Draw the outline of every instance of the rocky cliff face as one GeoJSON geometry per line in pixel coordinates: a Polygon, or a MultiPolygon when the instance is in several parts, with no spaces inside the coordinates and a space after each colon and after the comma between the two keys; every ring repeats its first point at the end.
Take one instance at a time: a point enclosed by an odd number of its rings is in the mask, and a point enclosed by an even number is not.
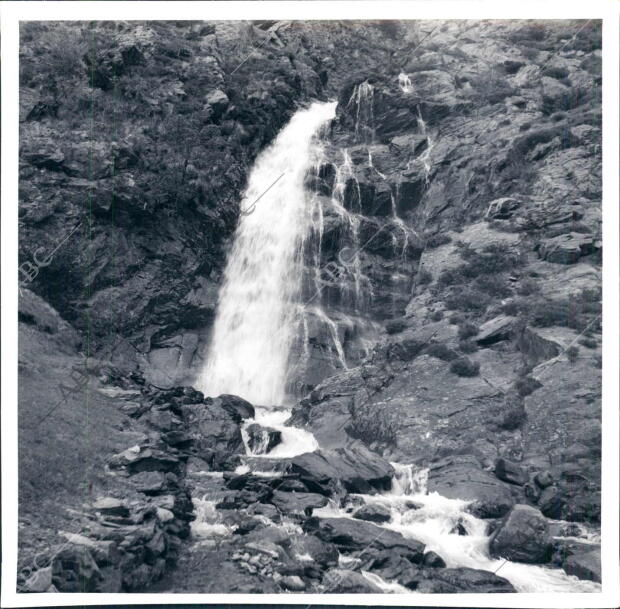
{"type": "MultiPolygon", "coordinates": [[[[365,72],[349,80],[340,92],[337,120],[329,137],[331,163],[320,168],[319,189],[329,194],[335,171],[346,153],[350,167],[341,199],[344,207],[358,217],[361,244],[376,235],[359,255],[371,295],[365,314],[384,323],[385,334],[362,363],[325,380],[294,410],[293,422],[309,425],[323,446],[337,446],[359,437],[395,460],[429,462],[456,455],[474,456],[461,472],[449,474],[460,484],[472,467],[491,469],[500,456],[520,463],[525,478],[513,490],[524,493],[549,516],[595,520],[599,517],[600,401],[600,265],[601,261],[600,52],[592,29],[582,39],[572,27],[501,24],[442,24],[434,42],[400,64],[407,79],[365,72]],[[554,484],[542,494],[527,478],[539,470],[552,471],[554,484]]],[[[326,239],[327,256],[337,263],[343,240],[326,239]]],[[[341,230],[348,217],[342,214],[327,230],[341,230]]]]}

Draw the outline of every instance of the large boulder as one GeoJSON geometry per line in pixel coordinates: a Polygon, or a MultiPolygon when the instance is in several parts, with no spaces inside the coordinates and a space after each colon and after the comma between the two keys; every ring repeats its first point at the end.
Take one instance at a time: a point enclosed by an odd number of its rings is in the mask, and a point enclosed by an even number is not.
{"type": "Polygon", "coordinates": [[[330,495],[340,484],[348,493],[369,493],[378,490],[389,490],[394,472],[392,465],[386,460],[369,450],[361,442],[350,447],[326,451],[321,450],[296,456],[291,461],[289,467],[291,472],[299,474],[300,478],[310,490],[330,495]]]}
{"type": "Polygon", "coordinates": [[[413,539],[406,538],[401,534],[395,531],[377,526],[368,522],[344,518],[323,518],[316,521],[307,522],[305,526],[309,531],[316,525],[315,535],[324,541],[335,544],[341,552],[348,553],[364,550],[369,551],[373,548],[379,550],[391,550],[404,556],[412,563],[420,564],[424,557],[424,544],[413,539]]]}
{"type": "Polygon", "coordinates": [[[245,454],[245,449],[241,432],[239,416],[224,408],[220,400],[214,400],[206,399],[204,404],[187,404],[183,406],[186,426],[189,432],[197,456],[205,460],[214,468],[219,468],[234,455],[245,454]]]}
{"type": "Polygon", "coordinates": [[[492,319],[482,325],[477,335],[474,339],[479,345],[488,346],[504,340],[510,339],[515,325],[516,318],[502,315],[492,319]]]}
{"type": "Polygon", "coordinates": [[[327,498],[323,495],[315,493],[291,492],[282,492],[275,490],[270,502],[284,513],[311,514],[313,509],[323,507],[327,504],[327,498]]]}
{"type": "Polygon", "coordinates": [[[491,555],[518,562],[533,563],[546,563],[550,556],[550,540],[547,520],[538,509],[530,506],[518,504],[511,511],[492,537],[490,544],[491,555]]]}
{"type": "Polygon", "coordinates": [[[577,553],[568,557],[563,564],[563,568],[568,574],[576,576],[581,579],[586,579],[597,582],[601,582],[601,560],[600,551],[599,549],[586,552],[577,553]]]}
{"type": "Polygon", "coordinates": [[[229,413],[236,422],[247,419],[251,419],[255,417],[255,410],[251,403],[238,396],[227,394],[223,394],[215,398],[206,398],[204,403],[212,403],[221,406],[225,411],[229,413]]]}
{"type": "Polygon", "coordinates": [[[428,492],[436,492],[448,498],[472,501],[468,510],[479,518],[494,518],[504,516],[514,504],[514,500],[508,486],[486,471],[481,469],[478,460],[474,457],[465,455],[447,457],[431,465],[429,470],[428,487],[428,492]]]}
{"type": "Polygon", "coordinates": [[[564,264],[573,264],[577,262],[581,256],[589,254],[593,252],[595,248],[595,243],[592,236],[580,233],[573,232],[544,240],[540,244],[538,250],[539,257],[549,262],[564,264]]]}

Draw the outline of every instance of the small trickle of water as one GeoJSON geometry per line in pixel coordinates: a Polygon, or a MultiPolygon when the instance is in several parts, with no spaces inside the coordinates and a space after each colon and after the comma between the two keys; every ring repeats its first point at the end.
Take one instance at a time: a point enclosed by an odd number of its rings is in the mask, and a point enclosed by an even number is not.
{"type": "Polygon", "coordinates": [[[412,93],[413,89],[409,76],[406,74],[401,72],[398,77],[398,83],[401,89],[405,93],[412,93]]]}
{"type": "Polygon", "coordinates": [[[372,142],[374,138],[374,88],[367,80],[354,87],[350,98],[347,107],[355,106],[355,137],[356,141],[365,141],[372,142]]]}

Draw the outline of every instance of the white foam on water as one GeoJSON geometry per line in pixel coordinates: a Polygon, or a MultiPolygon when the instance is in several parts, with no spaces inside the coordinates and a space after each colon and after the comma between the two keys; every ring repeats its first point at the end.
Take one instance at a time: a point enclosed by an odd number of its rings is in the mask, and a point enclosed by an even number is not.
{"type": "Polygon", "coordinates": [[[248,185],[241,207],[242,213],[226,268],[223,286],[220,293],[213,333],[204,368],[197,380],[197,387],[206,395],[215,396],[229,392],[259,404],[284,404],[290,351],[297,325],[295,304],[299,298],[303,265],[303,246],[312,225],[312,210],[304,184],[306,174],[312,163],[312,148],[319,145],[313,137],[323,124],[335,115],[336,102],[312,104],[309,108],[297,112],[268,148],[259,155],[249,176],[248,185]]]}

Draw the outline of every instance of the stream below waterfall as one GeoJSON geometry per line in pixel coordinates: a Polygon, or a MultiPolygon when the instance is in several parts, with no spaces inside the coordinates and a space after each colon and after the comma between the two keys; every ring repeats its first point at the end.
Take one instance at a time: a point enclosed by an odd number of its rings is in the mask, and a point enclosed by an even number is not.
{"type": "MultiPolygon", "coordinates": [[[[291,411],[280,406],[291,402],[286,390],[289,370],[291,346],[300,325],[303,255],[304,245],[313,224],[304,182],[308,169],[316,160],[320,145],[314,135],[335,116],[335,102],[314,104],[297,112],[269,148],[259,156],[249,177],[248,187],[240,208],[252,213],[242,214],[228,262],[206,364],[197,385],[206,395],[235,394],[257,405],[254,419],[244,421],[242,431],[247,453],[236,473],[250,472],[265,477],[276,475],[279,460],[317,450],[320,446],[310,431],[285,425],[291,411]],[[266,454],[253,454],[248,445],[247,427],[253,423],[280,433],[280,442],[266,454]]],[[[425,470],[416,470],[413,466],[393,463],[395,474],[390,491],[372,495],[356,495],[366,505],[378,504],[389,510],[390,519],[381,526],[421,542],[441,556],[448,567],[466,567],[495,572],[509,580],[518,592],[599,592],[599,584],[567,575],[562,569],[499,560],[489,557],[487,523],[466,512],[467,502],[427,492],[425,470]]],[[[233,535],[235,525],[224,523],[221,512],[215,508],[217,500],[203,489],[193,499],[197,519],[191,524],[195,546],[217,544],[233,535]]],[[[351,513],[333,502],[314,511],[313,516],[351,518],[351,513]]],[[[395,582],[382,580],[377,574],[365,573],[366,578],[386,592],[413,592],[395,582]]],[[[364,95],[372,95],[372,86],[354,90],[352,98],[360,107],[364,95]]],[[[284,517],[279,527],[302,532],[298,525],[284,517]]],[[[223,477],[223,472],[197,472],[206,479],[223,477]]],[[[341,556],[340,565],[346,567],[358,559],[341,556]]],[[[312,303],[315,314],[326,315],[317,301],[312,303]]],[[[408,91],[410,84],[403,76],[400,84],[408,91]]],[[[336,200],[334,205],[339,213],[346,213],[336,200]]],[[[338,356],[344,361],[344,354],[338,349],[338,356]]]]}
{"type": "MultiPolygon", "coordinates": [[[[426,487],[427,470],[392,462],[395,472],[390,491],[369,495],[364,494],[352,495],[367,505],[379,505],[389,509],[390,521],[377,525],[399,532],[404,536],[424,543],[427,551],[434,551],[444,559],[447,567],[468,567],[497,573],[511,582],[517,592],[601,592],[600,584],[568,575],[562,569],[507,561],[490,557],[488,548],[490,536],[487,532],[487,523],[466,511],[469,502],[444,497],[435,492],[429,494],[426,487]]],[[[257,409],[257,417],[244,422],[244,428],[254,423],[267,424],[282,432],[282,442],[268,454],[256,455],[246,446],[247,460],[235,473],[251,473],[267,477],[278,475],[277,460],[292,457],[318,448],[318,444],[310,432],[304,429],[283,425],[291,412],[283,409],[275,410],[257,409]]],[[[234,528],[221,523],[221,515],[215,508],[215,502],[207,496],[195,497],[197,519],[191,526],[198,543],[209,543],[229,537],[234,533],[234,528]]],[[[388,593],[416,593],[393,581],[385,581],[375,573],[363,572],[364,577],[388,593]]],[[[330,501],[329,505],[314,510],[312,515],[322,518],[352,518],[350,507],[343,508],[330,501]]],[[[340,555],[341,568],[349,568],[356,563],[356,559],[340,555]]],[[[285,518],[280,526],[287,530],[296,530],[300,527],[285,518]]],[[[593,537],[593,544],[597,541],[596,536],[582,527],[581,542],[593,537]]],[[[210,476],[222,476],[216,472],[204,472],[210,476]]]]}

